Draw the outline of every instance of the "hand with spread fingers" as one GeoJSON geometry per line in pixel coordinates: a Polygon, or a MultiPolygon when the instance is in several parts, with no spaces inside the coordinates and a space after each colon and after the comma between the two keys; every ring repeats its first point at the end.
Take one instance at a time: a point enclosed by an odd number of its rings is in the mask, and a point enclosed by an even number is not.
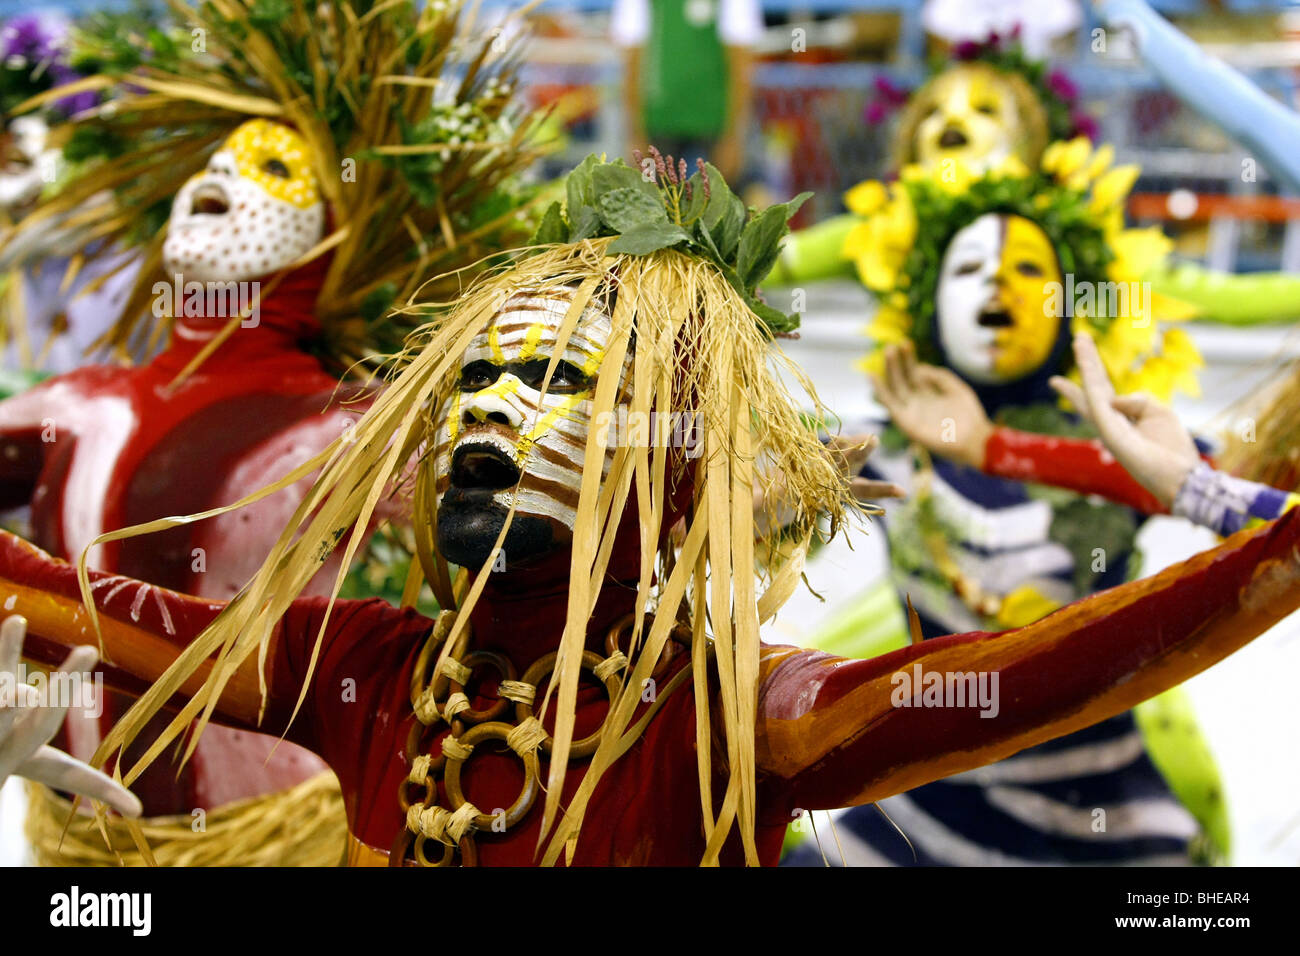
{"type": "MultiPolygon", "coordinates": [[[[124,816],[137,817],[141,812],[141,802],[121,785],[103,773],[48,745],[61,724],[71,702],[59,702],[51,699],[55,687],[76,686],[70,682],[48,680],[43,689],[18,680],[22,644],[26,633],[26,620],[12,615],[0,625],[0,784],[12,773],[57,789],[78,794],[106,803],[124,816]]],[[[83,646],[72,650],[54,674],[71,675],[89,672],[98,661],[98,653],[93,647],[83,646]]]]}
{"type": "Polygon", "coordinates": [[[893,422],[908,438],[935,454],[975,468],[983,468],[986,443],[994,428],[978,397],[969,385],[949,369],[918,362],[911,342],[888,347],[885,351],[885,372],[883,376],[871,375],[875,396],[888,411],[893,422]]]}
{"type": "Polygon", "coordinates": [[[1094,425],[1107,448],[1124,468],[1167,507],[1171,503],[1189,473],[1201,460],[1194,441],[1173,410],[1150,396],[1140,393],[1117,395],[1091,336],[1080,334],[1074,337],[1074,351],[1083,387],[1063,377],[1053,377],[1050,383],[1055,390],[1073,404],[1077,411],[1094,425]]]}
{"type": "Polygon", "coordinates": [[[885,498],[901,498],[905,496],[904,489],[892,482],[863,477],[859,474],[871,454],[879,445],[879,436],[872,434],[832,436],[827,445],[838,462],[844,475],[849,479],[852,493],[858,501],[866,503],[885,498]]]}

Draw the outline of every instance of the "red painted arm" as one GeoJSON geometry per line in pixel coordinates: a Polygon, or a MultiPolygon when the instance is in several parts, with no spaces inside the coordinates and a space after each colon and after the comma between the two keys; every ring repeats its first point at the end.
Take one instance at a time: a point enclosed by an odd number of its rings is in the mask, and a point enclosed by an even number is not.
{"type": "Polygon", "coordinates": [[[1147,514],[1169,513],[1166,508],[1119,464],[1099,440],[1047,436],[997,426],[986,443],[983,471],[993,476],[1054,486],[1084,494],[1095,494],[1147,514]]]}
{"type": "Polygon", "coordinates": [[[944,636],[870,660],[847,660],[818,652],[772,649],[765,659],[759,701],[758,765],[792,808],[814,809],[863,804],[1007,757],[1025,748],[1096,723],[1176,685],[1226,657],[1300,606],[1300,509],[1294,509],[1272,523],[1237,534],[1219,546],[1151,577],[1093,595],[1026,627],[997,634],[977,633],[944,636]],[[981,717],[981,706],[952,706],[920,706],[928,673],[942,676],[984,673],[997,716],[981,717]],[[916,686],[916,665],[921,666],[921,686],[916,686]]]}

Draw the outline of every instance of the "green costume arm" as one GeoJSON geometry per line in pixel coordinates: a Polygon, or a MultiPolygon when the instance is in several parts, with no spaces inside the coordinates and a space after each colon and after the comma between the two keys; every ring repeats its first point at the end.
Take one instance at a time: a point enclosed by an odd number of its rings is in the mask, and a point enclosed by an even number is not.
{"type": "Polygon", "coordinates": [[[1155,271],[1147,275],[1154,294],[1168,296],[1198,307],[1200,320],[1238,326],[1300,321],[1300,275],[1276,273],[1223,274],[1190,264],[1180,264],[1155,271]]]}
{"type": "Polygon", "coordinates": [[[853,263],[843,257],[842,250],[846,236],[861,220],[853,214],[845,213],[788,235],[776,264],[765,281],[765,285],[783,285],[843,276],[852,277],[855,273],[853,263]]]}
{"type": "Polygon", "coordinates": [[[1227,861],[1230,851],[1230,824],[1223,783],[1216,761],[1199,727],[1187,692],[1180,685],[1138,705],[1133,712],[1150,758],[1176,797],[1193,816],[1212,845],[1210,855],[1218,862],[1227,861]]]}

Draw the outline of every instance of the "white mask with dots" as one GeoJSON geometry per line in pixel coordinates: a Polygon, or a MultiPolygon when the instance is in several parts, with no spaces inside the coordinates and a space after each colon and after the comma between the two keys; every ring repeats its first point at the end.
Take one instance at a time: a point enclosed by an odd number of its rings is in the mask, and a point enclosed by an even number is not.
{"type": "Polygon", "coordinates": [[[176,195],[163,248],[164,268],[193,281],[239,281],[265,276],[288,266],[316,245],[323,236],[326,214],[306,142],[296,132],[281,124],[259,119],[241,124],[211,158],[205,171],[191,178],[176,195]]]}

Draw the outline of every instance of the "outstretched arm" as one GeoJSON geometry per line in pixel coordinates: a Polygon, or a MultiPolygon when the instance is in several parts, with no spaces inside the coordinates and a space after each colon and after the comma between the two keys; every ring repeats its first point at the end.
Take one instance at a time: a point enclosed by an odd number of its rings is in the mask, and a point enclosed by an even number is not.
{"type": "MultiPolygon", "coordinates": [[[[161,675],[180,653],[219,613],[225,602],[194,598],[121,576],[89,571],[91,587],[99,613],[103,640],[103,664],[106,684],[128,693],[139,693],[161,675]]],[[[100,643],[83,602],[74,565],[56,559],[15,535],[0,531],[0,617],[23,616],[28,621],[25,656],[45,666],[59,662],[70,648],[100,643]]],[[[221,702],[222,719],[254,726],[261,700],[256,672],[250,669],[232,679],[221,702]]],[[[206,672],[193,680],[186,690],[197,690],[206,672]]]]}
{"type": "Polygon", "coordinates": [[[814,809],[863,804],[1010,756],[1020,750],[1094,724],[1178,684],[1230,654],[1300,606],[1300,511],[1293,510],[1271,524],[1244,531],[1217,547],[1157,575],[1082,599],[1034,624],[998,634],[974,633],[941,637],[863,662],[807,651],[772,652],[766,657],[759,698],[758,763],[792,808],[814,809]]]}

